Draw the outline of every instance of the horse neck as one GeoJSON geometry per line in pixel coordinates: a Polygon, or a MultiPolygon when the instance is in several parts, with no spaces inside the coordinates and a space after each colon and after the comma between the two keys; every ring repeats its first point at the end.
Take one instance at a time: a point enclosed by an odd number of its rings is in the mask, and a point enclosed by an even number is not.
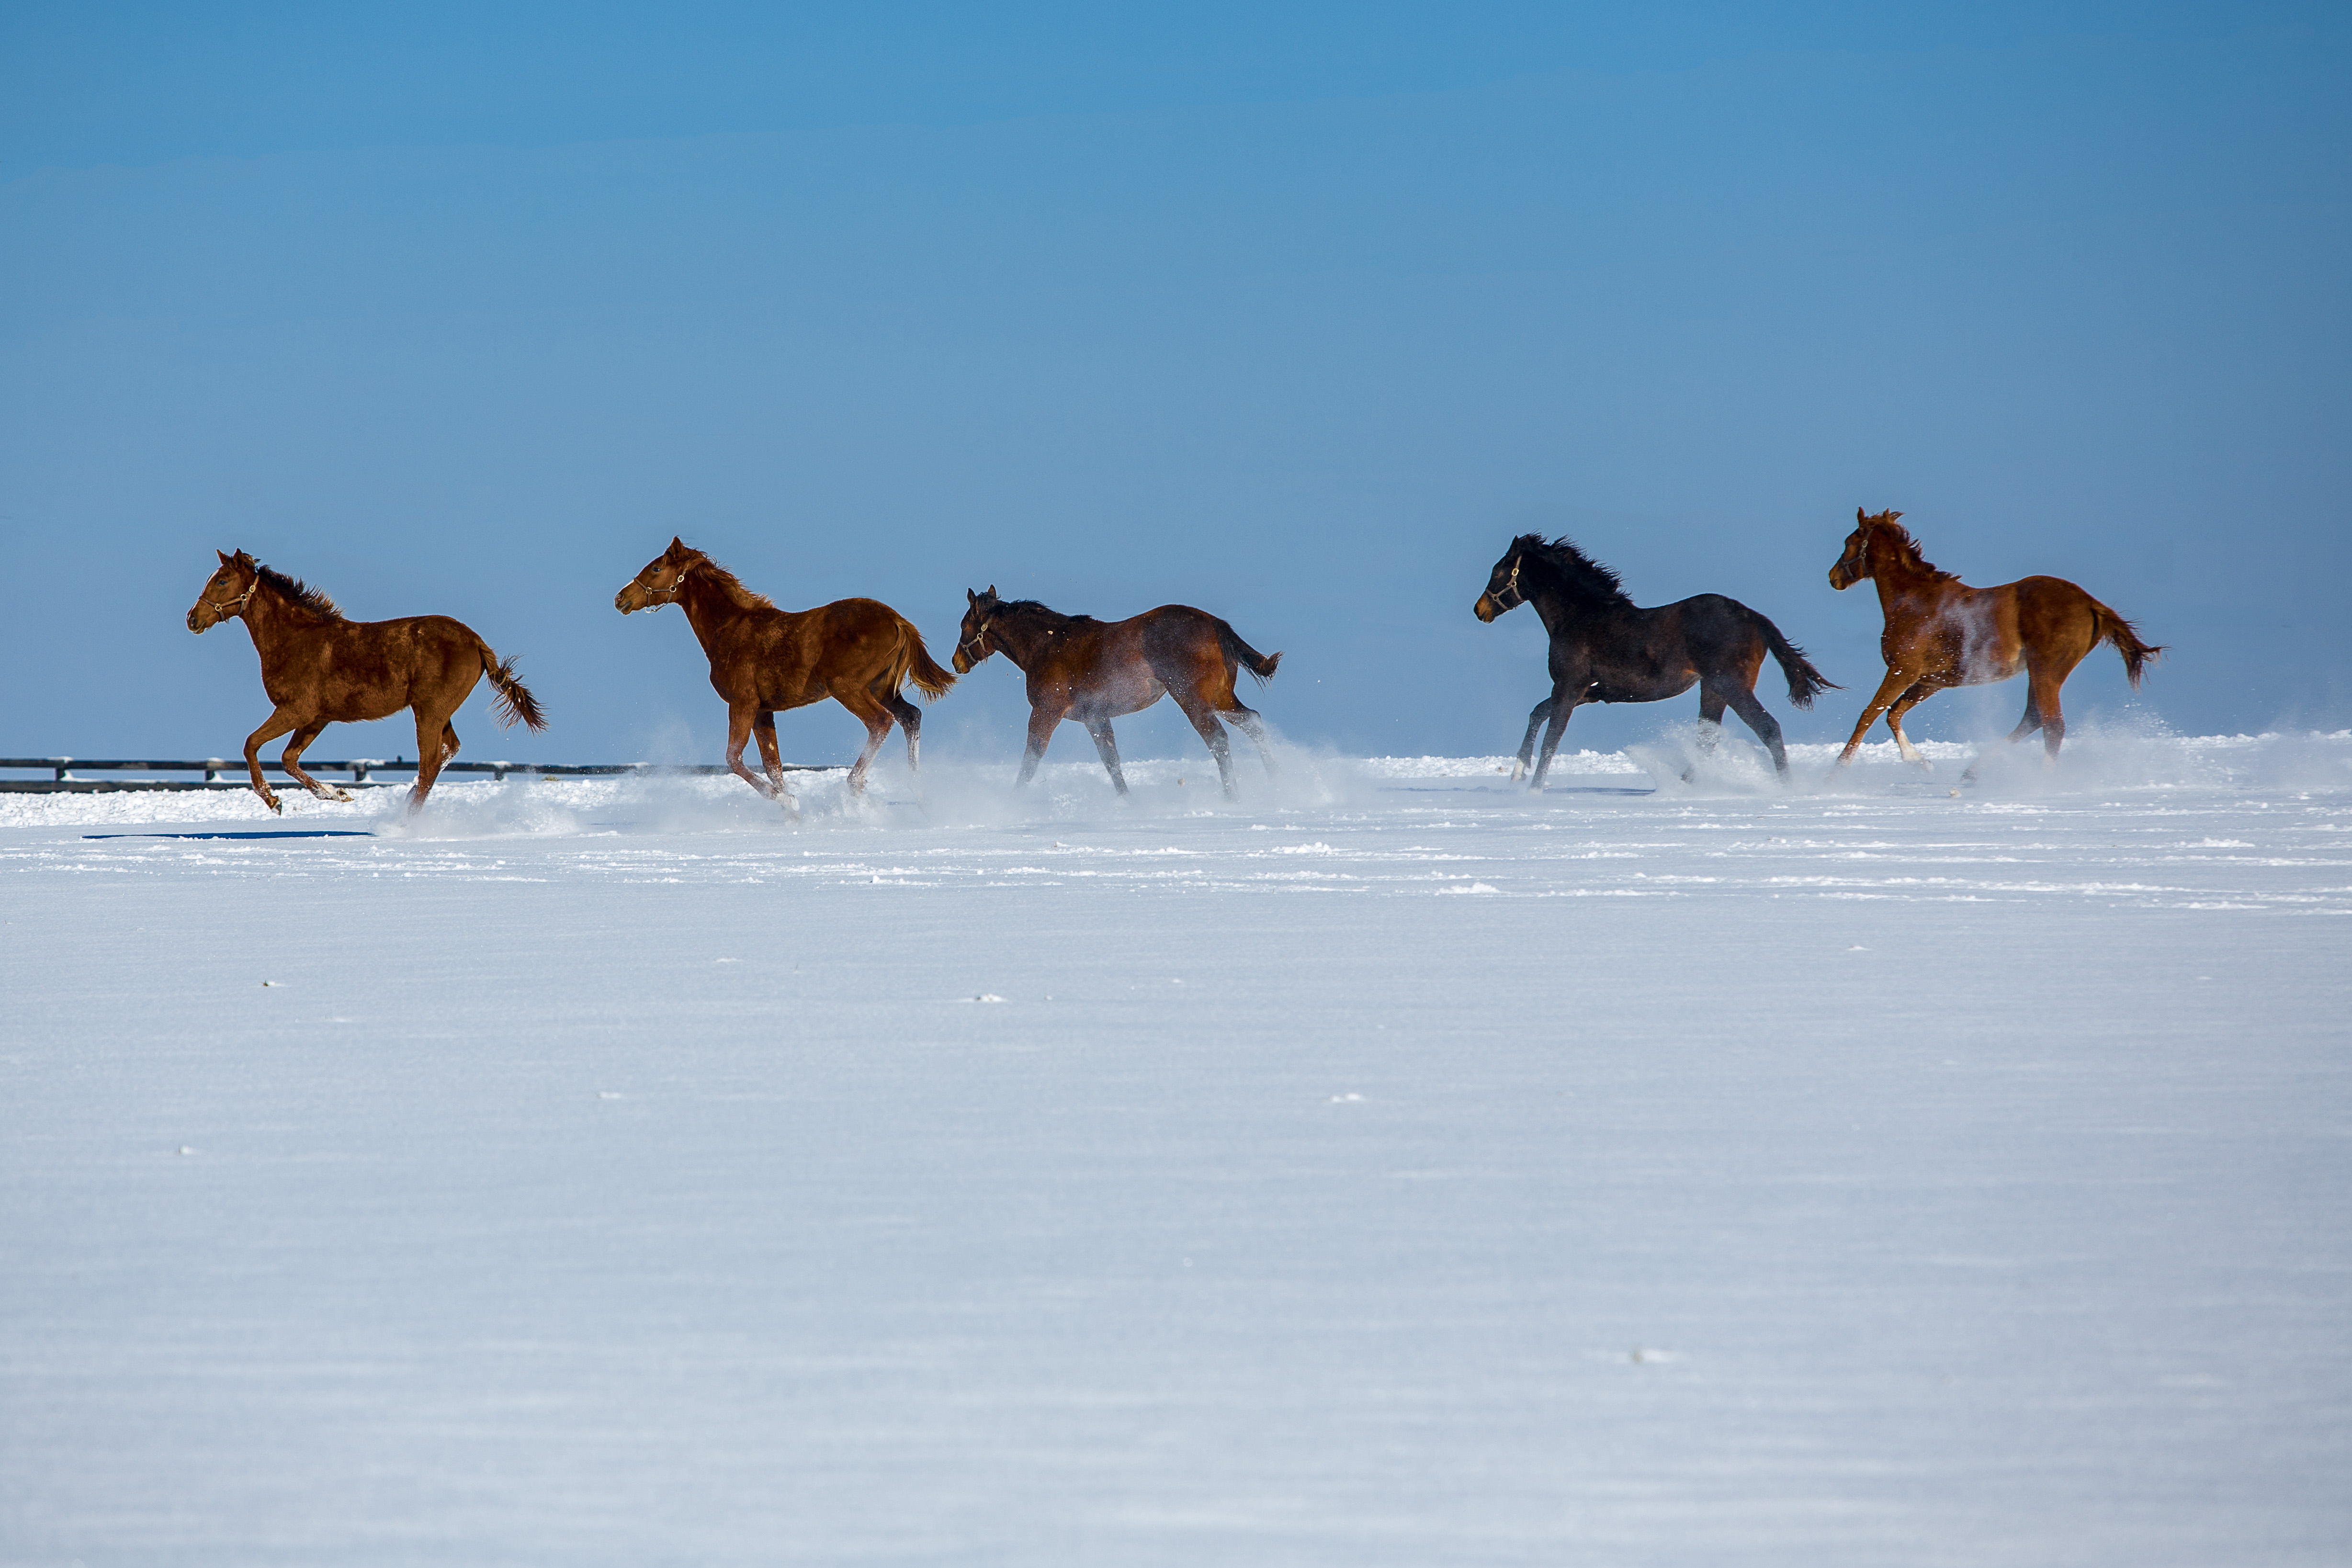
{"type": "Polygon", "coordinates": [[[690,571],[679,581],[677,601],[707,653],[731,625],[748,617],[751,607],[738,604],[722,586],[700,573],[690,571]]]}
{"type": "Polygon", "coordinates": [[[1008,615],[1001,612],[994,619],[994,640],[998,648],[1017,667],[1026,672],[1045,654],[1049,640],[1076,619],[1040,607],[1018,610],[1008,615]]]}
{"type": "Polygon", "coordinates": [[[1926,566],[1924,562],[1907,559],[1898,548],[1874,544],[1868,555],[1872,575],[1885,614],[1913,605],[1930,604],[1944,597],[1943,586],[1951,580],[1926,566]]]}
{"type": "Polygon", "coordinates": [[[1524,594],[1549,632],[1556,635],[1576,622],[1618,606],[1615,601],[1590,593],[1572,584],[1561,574],[1548,570],[1524,594]]]}
{"type": "Polygon", "coordinates": [[[239,615],[265,664],[323,622],[296,606],[267,581],[258,582],[239,615]]]}

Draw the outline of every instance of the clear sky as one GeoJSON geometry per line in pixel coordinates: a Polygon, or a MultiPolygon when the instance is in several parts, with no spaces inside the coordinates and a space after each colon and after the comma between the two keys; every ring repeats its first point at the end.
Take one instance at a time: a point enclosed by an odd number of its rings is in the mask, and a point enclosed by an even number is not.
{"type": "MultiPolygon", "coordinates": [[[[724,716],[682,619],[617,616],[611,594],[677,532],[791,608],[862,593],[897,605],[945,656],[970,586],[1113,618],[1172,601],[1211,608],[1286,664],[1258,706],[1293,737],[1370,752],[1506,750],[1546,685],[1532,612],[1483,627],[1469,606],[1513,532],[1570,532],[1649,603],[1719,591],[1763,610],[1849,689],[1797,716],[1769,672],[1762,694],[1800,739],[1841,737],[1878,674],[1876,601],[1824,581],[1857,505],[1903,509],[1937,563],[1982,585],[2040,571],[2074,578],[2172,648],[2141,710],[2189,732],[2352,722],[2342,600],[2352,575],[2352,27],[2342,6],[2291,5],[1005,6],[58,5],[0,5],[0,524],[13,591],[0,633],[0,752],[232,754],[268,708],[241,627],[190,637],[182,620],[220,549],[244,549],[334,593],[355,617],[455,613],[520,663],[555,721],[548,736],[500,735],[478,697],[457,721],[471,757],[716,758],[724,716]]],[[[999,659],[933,710],[929,743],[1011,762],[1026,705],[999,659]]],[[[2014,721],[2022,683],[1923,707],[1914,733],[1958,737],[2014,721]]],[[[1567,744],[1614,746],[1696,712],[1696,700],[1580,713],[1567,744]]],[[[859,731],[832,704],[782,721],[788,756],[845,758],[859,731]]],[[[2067,687],[2071,716],[2128,711],[2118,660],[2100,649],[2067,687]]],[[[406,722],[329,731],[317,756],[413,750],[406,722]]],[[[1134,756],[1197,746],[1171,711],[1122,727],[1134,756]]]]}

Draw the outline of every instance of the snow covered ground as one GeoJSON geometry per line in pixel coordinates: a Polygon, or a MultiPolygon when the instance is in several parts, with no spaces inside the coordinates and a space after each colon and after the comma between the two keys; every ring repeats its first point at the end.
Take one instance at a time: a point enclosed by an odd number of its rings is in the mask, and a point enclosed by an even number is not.
{"type": "Polygon", "coordinates": [[[1677,747],[1570,759],[1542,799],[1506,789],[1497,760],[1290,758],[1227,806],[1203,758],[1131,765],[1131,802],[1071,759],[1017,798],[997,765],[885,775],[865,806],[816,779],[794,829],[731,779],[445,785],[412,826],[393,789],[268,818],[248,796],[1,797],[0,1563],[943,1563],[2339,1564],[2352,1559],[2352,735],[2192,739],[2079,731],[2057,769],[2011,754],[1958,795],[1959,747],[1921,776],[1882,748],[1832,787],[1825,747],[1794,747],[1798,786],[1773,787],[1736,737],[1685,787],[1677,747]]]}

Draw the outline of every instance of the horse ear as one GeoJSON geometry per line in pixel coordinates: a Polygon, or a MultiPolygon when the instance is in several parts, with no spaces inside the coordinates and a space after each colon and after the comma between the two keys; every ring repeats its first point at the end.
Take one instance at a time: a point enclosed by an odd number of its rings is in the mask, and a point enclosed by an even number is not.
{"type": "Polygon", "coordinates": [[[995,585],[992,584],[986,591],[986,596],[992,600],[998,598],[998,591],[995,585]]]}
{"type": "Polygon", "coordinates": [[[1870,519],[1864,507],[1858,506],[1856,511],[1857,521],[1858,525],[1867,523],[1870,519]]]}
{"type": "Polygon", "coordinates": [[[976,604],[978,601],[977,593],[968,589],[967,593],[968,604],[976,604]]]}
{"type": "Polygon", "coordinates": [[[1890,511],[1885,514],[1884,520],[1890,524],[1899,519],[1904,514],[1898,511],[1890,511]]]}
{"type": "Polygon", "coordinates": [[[226,552],[216,550],[216,555],[224,567],[231,563],[232,558],[226,552]]]}
{"type": "Polygon", "coordinates": [[[673,556],[685,554],[688,549],[683,543],[681,538],[674,535],[669,546],[665,553],[673,556]]]}

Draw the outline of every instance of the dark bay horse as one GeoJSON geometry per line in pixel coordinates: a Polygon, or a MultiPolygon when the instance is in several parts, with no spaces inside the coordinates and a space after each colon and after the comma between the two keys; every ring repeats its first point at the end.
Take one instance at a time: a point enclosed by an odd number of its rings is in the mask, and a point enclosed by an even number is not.
{"type": "Polygon", "coordinates": [[[326,594],[257,562],[243,550],[233,556],[218,551],[220,565],[186,616],[190,631],[200,634],[220,621],[242,617],[259,655],[264,688],[277,706],[268,719],[247,738],[245,749],[252,787],[274,812],[283,805],[263,779],[257,754],[264,741],[293,732],[281,759],[289,775],[317,798],[349,801],[347,791],[321,784],[299,768],[299,758],[330,723],[371,721],[414,709],[420,758],[408,810],[421,808],[442,768],[460,748],[451,717],[485,674],[494,688],[501,724],[542,730],[546,722],[533,696],[482,639],[460,622],[446,616],[423,616],[373,622],[349,622],[326,594]]]}
{"type": "Polygon", "coordinates": [[[2012,744],[2040,728],[2048,758],[2055,760],[2065,732],[2059,691],[2070,672],[2103,640],[2118,649],[2131,686],[2138,688],[2146,662],[2165,650],[2142,643],[2132,624],[2070,580],[2034,575],[1993,589],[1973,589],[1924,560],[1919,546],[1893,510],[1869,516],[1857,507],[1857,524],[1828,575],[1832,587],[1841,591],[1867,578],[1876,582],[1884,620],[1881,646],[1887,674],[1865,708],[1837,764],[1846,766],[1882,710],[1905,761],[1927,763],[1902,729],[1903,716],[1932,694],[1948,687],[2000,682],[2024,671],[2030,681],[2024,715],[2008,738],[2012,744]]]}
{"type": "Polygon", "coordinates": [[[1222,619],[1188,606],[1168,604],[1116,623],[1059,613],[1034,601],[1003,601],[992,586],[982,594],[968,591],[968,608],[952,663],[961,674],[999,651],[1025,674],[1032,712],[1019,786],[1032,779],[1058,722],[1074,718],[1088,731],[1118,793],[1128,793],[1109,720],[1146,709],[1164,694],[1172,695],[1214,757],[1226,797],[1235,794],[1227,737],[1219,717],[1232,720],[1253,740],[1271,777],[1275,769],[1259,715],[1240,702],[1235,692],[1236,668],[1246,668],[1262,684],[1274,676],[1282,654],[1259,655],[1222,619]]]}
{"type": "Polygon", "coordinates": [[[866,726],[868,740],[848,775],[851,793],[862,792],[866,771],[895,721],[905,730],[910,771],[919,769],[919,710],[900,695],[901,684],[911,679],[928,699],[944,695],[955,679],[930,658],[916,627],[887,605],[864,598],[845,599],[805,612],[786,612],[744,587],[733,574],[677,538],[615,595],[615,608],[624,613],[679,604],[709,661],[711,685],[729,706],[728,766],[733,772],[796,817],[797,804],[784,785],[773,714],[834,697],[866,726]],[[747,740],[756,733],[766,777],[751,772],[740,760],[747,740]]]}
{"type": "MultiPolygon", "coordinates": [[[[1780,775],[1789,772],[1780,725],[1754,696],[1754,685],[1768,651],[1781,665],[1794,706],[1809,709],[1819,691],[1835,688],[1765,616],[1730,598],[1708,593],[1651,610],[1635,606],[1612,570],[1591,559],[1565,537],[1548,542],[1537,534],[1515,538],[1473,609],[1481,621],[1490,622],[1522,602],[1533,603],[1549,635],[1549,668],[1554,690],[1532,710],[1512,776],[1515,781],[1528,769],[1538,728],[1549,720],[1530,788],[1539,791],[1572,710],[1584,703],[1659,702],[1700,685],[1702,718],[1717,727],[1727,706],[1764,741],[1780,775]]],[[[1712,746],[1715,729],[1702,731],[1701,747],[1712,746]]]]}

